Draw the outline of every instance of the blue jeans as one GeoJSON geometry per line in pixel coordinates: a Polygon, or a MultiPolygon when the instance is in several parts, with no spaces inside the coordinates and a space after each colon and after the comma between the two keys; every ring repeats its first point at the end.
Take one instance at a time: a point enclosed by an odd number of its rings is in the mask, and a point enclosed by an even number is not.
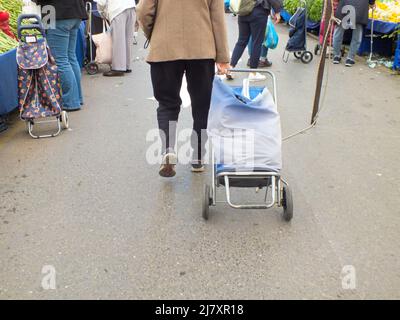
{"type": "MultiPolygon", "coordinates": [[[[358,50],[362,41],[363,31],[363,25],[359,24],[356,24],[356,28],[354,29],[353,30],[352,34],[352,38],[348,55],[348,59],[354,60],[358,50]]],[[[335,28],[335,30],[333,38],[333,46],[334,56],[341,56],[341,49],[343,41],[343,37],[346,30],[340,25],[335,28]]]]}
{"type": "Polygon", "coordinates": [[[62,91],[63,107],[66,110],[76,110],[80,109],[83,102],[81,84],[81,70],[76,55],[76,47],[78,31],[81,21],[80,19],[66,19],[62,20],[56,20],[56,29],[49,29],[47,32],[47,41],[51,51],[56,61],[61,80],[62,91]]]}
{"type": "MultiPolygon", "coordinates": [[[[262,43],[260,58],[267,58],[269,49],[263,44],[262,43]]],[[[249,55],[250,57],[252,53],[252,48],[253,44],[252,42],[252,38],[251,37],[248,45],[248,49],[249,55]]]]}
{"type": "Polygon", "coordinates": [[[231,64],[234,68],[236,66],[250,40],[250,37],[252,37],[253,43],[250,59],[250,67],[254,69],[258,67],[259,61],[261,54],[261,50],[262,44],[265,38],[266,26],[267,26],[269,11],[265,9],[261,6],[256,6],[250,15],[246,16],[238,16],[239,30],[239,37],[238,41],[235,46],[232,56],[231,60],[231,64]]]}

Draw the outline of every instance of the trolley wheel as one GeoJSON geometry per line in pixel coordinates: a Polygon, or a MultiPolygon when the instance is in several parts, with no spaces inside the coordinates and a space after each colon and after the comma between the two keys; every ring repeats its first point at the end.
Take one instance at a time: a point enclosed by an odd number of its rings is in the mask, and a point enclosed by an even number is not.
{"type": "Polygon", "coordinates": [[[306,64],[310,63],[313,59],[313,55],[312,52],[308,51],[306,51],[302,54],[301,59],[301,61],[306,64]]]}
{"type": "Polygon", "coordinates": [[[210,196],[210,187],[209,185],[205,185],[205,191],[202,206],[202,216],[204,220],[208,220],[209,218],[209,209],[211,201],[210,196]]]}
{"type": "Polygon", "coordinates": [[[89,75],[93,75],[97,74],[99,70],[99,67],[96,63],[92,62],[91,62],[86,65],[86,70],[89,75]]]}
{"type": "Polygon", "coordinates": [[[321,45],[319,44],[317,44],[314,49],[314,55],[319,55],[319,54],[321,50],[321,45]]]}
{"type": "Polygon", "coordinates": [[[68,129],[69,127],[69,117],[67,112],[66,111],[62,111],[61,114],[61,121],[63,125],[64,129],[68,129]]]}
{"type": "Polygon", "coordinates": [[[301,59],[301,58],[303,54],[303,52],[301,51],[295,51],[294,54],[295,58],[300,59],[301,59]]]}
{"type": "Polygon", "coordinates": [[[293,216],[293,201],[291,189],[286,185],[283,186],[283,190],[282,205],[284,210],[283,213],[283,219],[288,222],[289,222],[292,220],[293,216]]]}

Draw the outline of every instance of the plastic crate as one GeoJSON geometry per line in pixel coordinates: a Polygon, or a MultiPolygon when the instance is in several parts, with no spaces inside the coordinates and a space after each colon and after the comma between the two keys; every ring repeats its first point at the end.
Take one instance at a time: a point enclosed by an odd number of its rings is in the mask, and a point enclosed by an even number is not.
{"type": "Polygon", "coordinates": [[[400,70],[400,49],[396,49],[395,52],[395,56],[394,60],[393,69],[398,70],[400,70]]]}
{"type": "Polygon", "coordinates": [[[395,70],[400,70],[400,36],[399,34],[397,41],[397,49],[395,50],[395,54],[393,68],[395,70]]]}

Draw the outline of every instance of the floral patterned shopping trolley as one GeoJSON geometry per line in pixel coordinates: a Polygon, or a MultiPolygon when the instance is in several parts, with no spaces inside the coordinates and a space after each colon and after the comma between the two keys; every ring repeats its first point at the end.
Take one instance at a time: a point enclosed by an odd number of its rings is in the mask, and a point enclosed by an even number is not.
{"type": "Polygon", "coordinates": [[[38,138],[53,137],[59,135],[61,131],[61,124],[65,129],[69,126],[67,112],[62,110],[62,93],[59,75],[56,63],[48,47],[43,26],[38,16],[34,15],[21,15],[18,20],[18,31],[19,45],[17,49],[18,79],[19,107],[21,119],[27,122],[29,134],[34,138],[38,138]],[[57,131],[51,134],[39,135],[33,134],[33,125],[47,123],[49,122],[57,122],[57,131]],[[47,118],[53,118],[50,120],[44,120],[47,118]]]}

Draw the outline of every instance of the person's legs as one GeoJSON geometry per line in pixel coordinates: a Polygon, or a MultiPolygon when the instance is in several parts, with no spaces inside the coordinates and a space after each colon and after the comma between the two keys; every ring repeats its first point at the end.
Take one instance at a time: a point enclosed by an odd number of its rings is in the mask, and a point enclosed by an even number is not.
{"type": "Polygon", "coordinates": [[[267,10],[266,10],[260,6],[256,7],[251,15],[250,27],[253,44],[252,50],[250,58],[250,67],[255,70],[258,66],[261,54],[262,44],[265,38],[266,29],[268,18],[267,10]]]}
{"type": "Polygon", "coordinates": [[[338,26],[336,26],[333,37],[333,49],[334,57],[341,57],[341,51],[345,29],[340,25],[338,26]]]}
{"type": "Polygon", "coordinates": [[[112,20],[111,24],[111,28],[113,43],[113,51],[112,66],[112,70],[117,71],[125,72],[127,69],[127,51],[128,53],[126,34],[128,15],[128,10],[126,10],[120,14],[112,20]]]}
{"type": "Polygon", "coordinates": [[[126,39],[125,37],[126,43],[126,71],[131,70],[131,47],[133,42],[134,34],[134,26],[136,19],[135,15],[135,11],[132,7],[132,9],[127,10],[126,32],[126,39]]]}
{"type": "Polygon", "coordinates": [[[247,47],[249,56],[251,56],[252,52],[252,48],[253,44],[252,37],[250,37],[247,47]]]}
{"type": "Polygon", "coordinates": [[[251,34],[250,29],[250,25],[246,18],[248,17],[240,17],[239,15],[238,19],[239,29],[239,38],[236,44],[232,54],[231,63],[232,67],[235,67],[242,56],[245,49],[248,44],[250,37],[251,34]]]}
{"type": "Polygon", "coordinates": [[[183,61],[173,61],[169,62],[151,63],[151,77],[155,99],[158,101],[159,105],[157,112],[158,123],[160,131],[162,143],[162,152],[165,153],[175,148],[176,138],[176,127],[182,102],[180,97],[180,93],[185,66],[183,61]]]}
{"type": "Polygon", "coordinates": [[[190,95],[192,104],[193,130],[192,138],[193,160],[202,160],[205,153],[205,146],[207,139],[206,131],[208,122],[208,116],[210,107],[212,90],[215,71],[215,62],[212,60],[191,60],[186,62],[186,75],[188,86],[188,91],[190,95]]]}
{"type": "Polygon", "coordinates": [[[76,19],[68,19],[64,20],[56,20],[56,29],[49,29],[47,32],[47,41],[51,51],[56,61],[61,80],[63,105],[64,109],[69,110],[76,110],[80,109],[80,103],[79,92],[74,72],[69,60],[69,51],[71,31],[76,23],[76,19]]]}
{"type": "Polygon", "coordinates": [[[72,28],[70,32],[69,45],[68,50],[68,54],[69,62],[71,66],[75,76],[80,104],[83,104],[83,99],[81,83],[81,70],[76,54],[76,47],[78,32],[80,26],[81,20],[77,19],[75,24],[72,28]]]}
{"type": "MultiPolygon", "coordinates": [[[[272,64],[267,58],[269,49],[263,44],[262,43],[261,52],[261,53],[259,65],[258,67],[260,68],[267,67],[271,66],[272,64]]],[[[253,45],[252,38],[250,37],[249,43],[247,47],[249,56],[250,57],[252,53],[252,49],[253,45]]],[[[250,59],[249,57],[247,64],[248,67],[250,67],[250,59]]]]}
{"type": "Polygon", "coordinates": [[[264,45],[262,45],[261,52],[260,60],[262,61],[266,61],[267,59],[269,49],[264,45]]]}
{"type": "Polygon", "coordinates": [[[361,24],[357,24],[355,29],[353,29],[352,34],[352,38],[349,51],[348,56],[347,58],[353,61],[355,60],[355,57],[360,46],[362,41],[363,31],[363,27],[361,24]]]}

